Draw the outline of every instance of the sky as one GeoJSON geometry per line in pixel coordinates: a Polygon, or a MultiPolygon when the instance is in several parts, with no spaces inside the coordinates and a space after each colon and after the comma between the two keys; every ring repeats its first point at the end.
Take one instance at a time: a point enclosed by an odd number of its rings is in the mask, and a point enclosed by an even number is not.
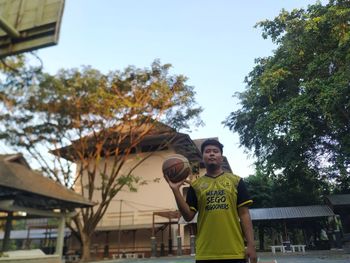
{"type": "Polygon", "coordinates": [[[222,124],[232,111],[237,110],[240,106],[234,94],[245,90],[244,78],[254,68],[254,59],[271,55],[275,47],[270,39],[264,40],[261,35],[261,29],[253,27],[258,21],[275,18],[283,8],[289,11],[295,8],[304,8],[317,1],[299,0],[248,0],[242,1],[230,0],[89,0],[66,0],[60,31],[60,36],[58,45],[41,49],[37,53],[43,62],[45,70],[53,74],[60,68],[76,68],[86,64],[105,73],[112,70],[121,70],[130,65],[146,69],[156,59],[173,65],[171,74],[182,74],[188,77],[187,84],[193,86],[196,93],[195,98],[197,102],[204,110],[201,117],[205,124],[205,127],[193,127],[189,134],[192,139],[216,137],[224,144],[224,154],[227,158],[234,173],[243,177],[254,174],[254,156],[239,146],[239,137],[222,124]]]}

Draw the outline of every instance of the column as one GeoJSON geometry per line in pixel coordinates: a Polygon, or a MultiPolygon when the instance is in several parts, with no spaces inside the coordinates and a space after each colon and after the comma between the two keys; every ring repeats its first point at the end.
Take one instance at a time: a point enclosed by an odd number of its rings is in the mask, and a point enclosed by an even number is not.
{"type": "Polygon", "coordinates": [[[157,237],[153,236],[151,238],[151,258],[153,258],[157,256],[157,249],[156,238],[157,237]]]}
{"type": "Polygon", "coordinates": [[[64,234],[65,224],[66,220],[65,215],[61,215],[60,220],[59,218],[59,223],[57,233],[56,247],[55,252],[56,255],[60,255],[61,257],[63,256],[63,252],[64,238],[65,232],[64,234]]]}
{"type": "Polygon", "coordinates": [[[191,252],[190,251],[191,254],[189,255],[194,256],[195,256],[195,235],[191,234],[193,235],[190,235],[190,250],[191,252]]]}
{"type": "Polygon", "coordinates": [[[182,254],[182,239],[180,235],[178,235],[177,238],[177,256],[181,256],[182,254]]]}

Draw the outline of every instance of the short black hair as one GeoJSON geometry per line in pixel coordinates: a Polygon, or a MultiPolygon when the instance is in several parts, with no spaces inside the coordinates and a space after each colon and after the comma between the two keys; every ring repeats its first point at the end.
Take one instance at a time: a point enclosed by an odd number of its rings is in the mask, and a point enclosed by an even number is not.
{"type": "Polygon", "coordinates": [[[221,152],[222,155],[223,151],[223,147],[224,147],[218,140],[214,139],[208,139],[204,141],[201,145],[201,151],[202,155],[206,146],[211,145],[215,146],[219,148],[221,152]]]}

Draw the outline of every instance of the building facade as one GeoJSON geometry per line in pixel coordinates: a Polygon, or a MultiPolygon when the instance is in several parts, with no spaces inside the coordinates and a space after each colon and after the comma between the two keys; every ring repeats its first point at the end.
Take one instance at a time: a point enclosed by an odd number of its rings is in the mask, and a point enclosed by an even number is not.
{"type": "MultiPolygon", "coordinates": [[[[141,178],[145,183],[137,186],[137,191],[131,191],[126,186],[115,196],[97,227],[92,239],[91,253],[94,258],[105,258],[120,257],[132,254],[136,257],[143,257],[184,254],[191,254],[191,248],[191,236],[194,232],[192,225],[179,224],[180,215],[173,195],[162,173],[162,163],[168,157],[174,154],[182,154],[191,162],[193,172],[188,179],[193,180],[197,177],[203,175],[205,170],[201,161],[202,157],[199,148],[202,140],[193,140],[186,134],[176,133],[176,136],[172,131],[170,143],[163,143],[167,138],[163,132],[161,136],[153,135],[145,138],[128,157],[121,170],[120,175],[127,174],[131,169],[133,176],[141,178]],[[146,158],[142,163],[138,164],[140,160],[146,158]],[[166,146],[159,147],[160,143],[166,146]]],[[[73,237],[67,241],[68,253],[78,253],[80,245],[73,237]]],[[[112,169],[114,162],[114,155],[101,160],[100,169],[112,169]]],[[[92,201],[99,203],[101,194],[96,191],[92,201]]],[[[75,190],[80,193],[81,189],[78,185],[75,190]]],[[[230,168],[225,158],[225,167],[230,168]]],[[[96,185],[100,185],[101,181],[96,181],[96,185]]],[[[184,195],[188,186],[184,186],[184,195]]],[[[78,170],[81,164],[77,162],[78,170]]]]}

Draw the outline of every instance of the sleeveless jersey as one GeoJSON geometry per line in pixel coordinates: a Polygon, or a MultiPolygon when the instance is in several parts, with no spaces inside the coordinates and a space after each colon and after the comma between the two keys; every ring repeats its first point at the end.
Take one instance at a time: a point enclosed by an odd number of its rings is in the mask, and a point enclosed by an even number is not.
{"type": "Polygon", "coordinates": [[[198,211],[197,227],[198,231],[196,238],[196,260],[202,260],[229,259],[245,259],[245,253],[244,242],[237,208],[244,205],[250,205],[252,202],[247,192],[242,179],[238,176],[228,173],[224,173],[214,178],[207,176],[203,176],[194,181],[191,186],[187,195],[187,202],[192,210],[198,211]]]}

